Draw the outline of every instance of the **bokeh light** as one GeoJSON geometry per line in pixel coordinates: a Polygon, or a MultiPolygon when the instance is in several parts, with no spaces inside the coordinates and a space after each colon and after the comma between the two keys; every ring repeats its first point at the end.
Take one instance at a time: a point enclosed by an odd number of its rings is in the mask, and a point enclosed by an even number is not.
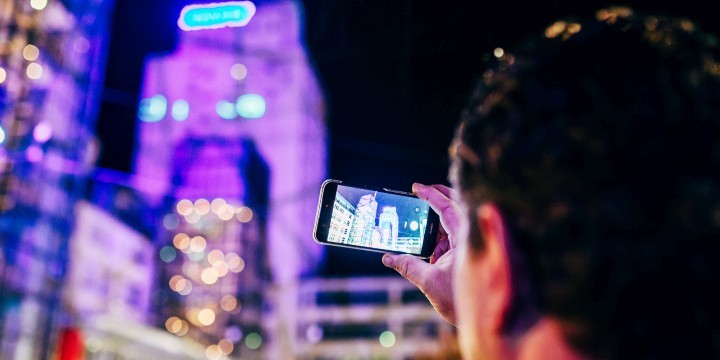
{"type": "Polygon", "coordinates": [[[205,250],[207,245],[206,239],[201,236],[194,236],[190,241],[190,247],[191,251],[196,252],[201,252],[205,250]]]}
{"type": "Polygon", "coordinates": [[[233,78],[237,80],[243,80],[247,75],[247,68],[244,64],[237,63],[232,66],[230,70],[230,73],[233,78]]]}
{"type": "Polygon", "coordinates": [[[225,205],[220,212],[219,214],[218,212],[218,217],[222,220],[227,221],[233,218],[235,214],[233,206],[229,205],[225,205]]]}
{"type": "Polygon", "coordinates": [[[179,225],[179,218],[174,214],[168,214],[163,217],[163,226],[168,230],[176,230],[179,225]]]}
{"type": "Polygon", "coordinates": [[[223,355],[227,355],[231,354],[234,348],[233,342],[228,339],[223,339],[219,341],[218,346],[221,351],[223,355]]]}
{"type": "Polygon", "coordinates": [[[180,250],[184,250],[188,248],[190,245],[190,238],[187,234],[183,233],[179,233],[174,236],[173,241],[174,246],[180,250]]]}
{"type": "Polygon", "coordinates": [[[219,277],[222,277],[228,274],[229,268],[227,264],[223,261],[217,261],[219,262],[215,262],[212,266],[217,272],[219,277]]]}
{"type": "Polygon", "coordinates": [[[27,77],[31,79],[36,80],[41,78],[43,74],[43,67],[39,63],[31,62],[33,63],[28,64],[26,71],[27,77]]]}
{"type": "Polygon", "coordinates": [[[389,348],[395,345],[396,341],[396,337],[394,333],[390,331],[385,331],[379,336],[379,341],[382,346],[386,348],[389,348]]]}
{"type": "Polygon", "coordinates": [[[36,163],[42,161],[44,155],[43,151],[39,146],[33,145],[27,148],[25,152],[26,159],[32,163],[36,163]]]}
{"type": "Polygon", "coordinates": [[[30,61],[34,61],[38,59],[40,54],[40,51],[38,47],[32,44],[27,44],[24,48],[22,52],[24,59],[30,61]]]}
{"type": "Polygon", "coordinates": [[[186,223],[187,222],[190,224],[195,224],[199,223],[202,217],[201,215],[195,212],[194,212],[187,216],[185,216],[186,223]]]}
{"type": "Polygon", "coordinates": [[[33,9],[38,10],[43,10],[47,6],[48,2],[47,0],[30,0],[30,5],[33,9]]]}
{"type": "Polygon", "coordinates": [[[219,250],[215,249],[215,250],[210,251],[207,258],[208,262],[212,265],[217,262],[222,261],[224,261],[225,256],[221,250],[219,250]]]}
{"type": "Polygon", "coordinates": [[[262,344],[262,338],[258,333],[252,332],[247,335],[245,339],[245,345],[249,348],[253,350],[255,350],[259,348],[262,344]]]}
{"type": "Polygon", "coordinates": [[[210,285],[216,283],[218,279],[218,271],[211,267],[203,270],[201,274],[201,280],[206,284],[210,285]]]}
{"type": "Polygon", "coordinates": [[[194,204],[194,211],[200,215],[205,215],[209,213],[210,211],[210,202],[207,201],[209,200],[204,199],[200,199],[196,200],[194,204]]]}
{"type": "Polygon", "coordinates": [[[226,255],[225,260],[231,272],[238,273],[244,270],[245,264],[244,260],[241,257],[234,253],[230,253],[226,255]]]}
{"type": "Polygon", "coordinates": [[[6,135],[4,130],[1,125],[0,128],[0,144],[4,143],[5,139],[6,139],[6,135]]]}
{"type": "Polygon", "coordinates": [[[90,49],[90,43],[87,38],[86,38],[82,36],[78,36],[73,42],[73,50],[77,52],[78,53],[83,54],[87,53],[90,49]]]}
{"type": "Polygon", "coordinates": [[[211,345],[206,348],[205,355],[206,356],[208,360],[219,360],[222,358],[223,354],[219,346],[217,345],[211,345]]]}
{"type": "Polygon", "coordinates": [[[230,102],[226,100],[220,100],[216,106],[216,111],[219,116],[224,119],[231,120],[237,117],[237,113],[236,110],[235,105],[230,102]]]}
{"type": "Polygon", "coordinates": [[[180,331],[182,328],[182,320],[179,318],[174,316],[169,318],[168,318],[165,324],[167,330],[172,333],[176,333],[180,331]]]}
{"type": "Polygon", "coordinates": [[[176,208],[177,212],[181,215],[186,216],[190,215],[193,211],[193,204],[190,200],[184,199],[182,200],[181,200],[177,203],[176,208]]]}
{"type": "Polygon", "coordinates": [[[202,251],[200,252],[191,252],[187,254],[188,259],[189,259],[194,262],[198,262],[202,260],[205,256],[204,252],[202,251]]]}
{"type": "Polygon", "coordinates": [[[305,334],[306,338],[309,342],[313,344],[317,343],[321,341],[324,335],[322,328],[319,325],[315,324],[311,324],[311,325],[307,327],[305,334]]]}
{"type": "Polygon", "coordinates": [[[236,298],[232,295],[226,295],[222,297],[220,304],[222,309],[228,312],[230,312],[234,311],[237,307],[238,303],[236,298]]]}
{"type": "Polygon", "coordinates": [[[4,83],[7,77],[7,73],[5,69],[1,67],[0,68],[0,84],[4,83]]]}
{"type": "Polygon", "coordinates": [[[253,216],[253,213],[251,209],[247,207],[243,206],[242,206],[237,209],[236,216],[239,222],[246,223],[252,220],[253,216]]]}
{"type": "Polygon", "coordinates": [[[233,325],[226,328],[225,333],[225,338],[226,338],[232,342],[235,343],[239,342],[242,338],[243,337],[243,333],[241,329],[237,326],[233,325]]]}
{"type": "Polygon", "coordinates": [[[171,114],[174,120],[179,121],[183,121],[187,119],[189,115],[189,103],[185,100],[180,99],[173,102],[171,110],[171,114]]]}
{"type": "Polygon", "coordinates": [[[212,325],[215,321],[216,316],[214,311],[208,308],[205,308],[198,313],[198,322],[202,325],[207,326],[212,325]]]}
{"type": "Polygon", "coordinates": [[[214,214],[218,214],[221,213],[224,208],[227,204],[227,203],[224,199],[220,198],[215,198],[211,203],[211,210],[214,214]]]}
{"type": "Polygon", "coordinates": [[[165,117],[167,110],[167,100],[165,96],[158,94],[148,98],[142,99],[139,105],[138,116],[141,121],[148,122],[156,122],[161,120],[165,117]]]}
{"type": "Polygon", "coordinates": [[[493,54],[495,57],[500,58],[504,55],[504,50],[501,48],[499,47],[494,49],[493,54]]]}
{"type": "Polygon", "coordinates": [[[52,127],[46,122],[39,122],[35,127],[33,131],[33,137],[36,141],[40,143],[44,143],[48,141],[52,136],[52,127]]]}
{"type": "Polygon", "coordinates": [[[238,97],[235,107],[236,107],[237,114],[245,118],[255,119],[261,117],[265,114],[266,110],[266,104],[265,100],[261,95],[255,94],[245,94],[238,97]]]}
{"type": "Polygon", "coordinates": [[[170,246],[165,246],[160,250],[159,255],[162,261],[166,263],[169,263],[175,260],[177,255],[176,249],[170,246]]]}

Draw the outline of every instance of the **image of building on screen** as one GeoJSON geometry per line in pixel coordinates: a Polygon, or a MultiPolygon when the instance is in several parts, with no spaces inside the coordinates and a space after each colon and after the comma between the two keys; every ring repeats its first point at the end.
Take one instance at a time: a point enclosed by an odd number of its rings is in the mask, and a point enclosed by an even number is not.
{"type": "Polygon", "coordinates": [[[382,209],[383,210],[379,217],[379,222],[378,227],[380,228],[381,234],[382,246],[388,248],[392,248],[396,245],[398,238],[398,232],[399,220],[396,207],[392,206],[387,206],[382,209]]]}
{"type": "Polygon", "coordinates": [[[351,232],[350,238],[351,244],[362,246],[370,246],[371,236],[377,214],[378,204],[376,200],[377,193],[376,192],[372,194],[363,195],[358,202],[355,214],[355,222],[351,232]]]}
{"type": "Polygon", "coordinates": [[[338,193],[336,196],[334,203],[334,207],[331,216],[330,229],[328,233],[328,241],[335,242],[343,244],[347,244],[351,234],[353,225],[355,218],[355,207],[351,205],[349,201],[348,201],[338,193]]]}

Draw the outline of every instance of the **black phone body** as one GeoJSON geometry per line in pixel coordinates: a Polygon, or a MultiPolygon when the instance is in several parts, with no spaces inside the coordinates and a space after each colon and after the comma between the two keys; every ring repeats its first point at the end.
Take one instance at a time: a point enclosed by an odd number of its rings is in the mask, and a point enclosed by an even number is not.
{"type": "Polygon", "coordinates": [[[374,251],[414,255],[423,258],[429,258],[433,253],[439,227],[439,217],[428,204],[411,193],[386,189],[379,189],[345,184],[337,180],[326,180],[322,185],[315,222],[314,237],[317,243],[374,251]]]}

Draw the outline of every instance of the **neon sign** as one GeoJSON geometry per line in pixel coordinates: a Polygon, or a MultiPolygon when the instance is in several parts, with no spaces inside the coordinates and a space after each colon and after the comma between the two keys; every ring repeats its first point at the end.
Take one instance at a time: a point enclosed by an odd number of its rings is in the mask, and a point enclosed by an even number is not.
{"type": "Polygon", "coordinates": [[[178,25],[182,30],[187,31],[207,29],[215,29],[227,27],[239,27],[247,25],[255,13],[256,9],[255,5],[249,1],[235,1],[231,2],[188,5],[183,8],[178,19],[178,25]]]}

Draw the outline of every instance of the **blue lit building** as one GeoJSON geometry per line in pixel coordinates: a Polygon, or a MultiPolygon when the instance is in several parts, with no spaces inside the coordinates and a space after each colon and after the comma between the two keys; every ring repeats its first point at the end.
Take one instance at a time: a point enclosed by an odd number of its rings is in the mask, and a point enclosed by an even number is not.
{"type": "Polygon", "coordinates": [[[93,136],[106,50],[108,19],[112,1],[94,1],[67,0],[63,1],[4,1],[0,7],[0,36],[3,40],[0,61],[0,196],[0,323],[0,354],[7,359],[49,359],[59,329],[72,324],[72,318],[62,307],[61,289],[67,271],[68,243],[74,222],[74,206],[83,196],[97,151],[93,136]]]}

